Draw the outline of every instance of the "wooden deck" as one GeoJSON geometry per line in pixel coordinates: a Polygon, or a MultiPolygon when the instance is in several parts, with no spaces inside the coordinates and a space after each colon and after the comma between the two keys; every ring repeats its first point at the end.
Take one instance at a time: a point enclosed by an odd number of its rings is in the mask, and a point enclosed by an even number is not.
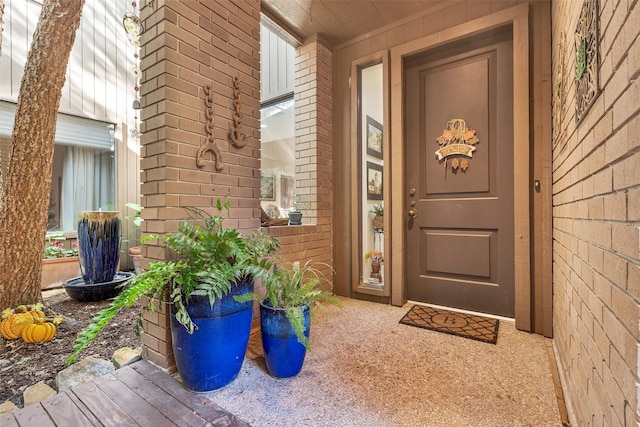
{"type": "Polygon", "coordinates": [[[146,361],[142,360],[103,376],[94,381],[80,385],[38,403],[0,417],[0,426],[4,427],[27,426],[32,427],[67,426],[155,426],[248,426],[250,425],[220,408],[201,394],[190,392],[178,381],[146,361]]]}

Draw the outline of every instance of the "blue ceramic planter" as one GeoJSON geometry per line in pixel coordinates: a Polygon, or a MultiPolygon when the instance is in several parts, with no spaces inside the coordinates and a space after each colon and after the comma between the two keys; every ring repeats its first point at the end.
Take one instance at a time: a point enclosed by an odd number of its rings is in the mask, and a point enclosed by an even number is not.
{"type": "Polygon", "coordinates": [[[171,305],[171,327],[174,355],[177,367],[186,388],[196,392],[206,392],[221,388],[232,382],[237,376],[241,368],[247,348],[251,328],[252,314],[252,301],[241,303],[234,301],[233,296],[245,294],[253,291],[253,282],[239,282],[223,299],[216,299],[212,308],[207,296],[192,296],[185,307],[197,327],[193,334],[189,334],[185,327],[175,319],[175,307],[171,305]]]}
{"type": "MultiPolygon", "coordinates": [[[[260,305],[260,314],[262,343],[268,370],[271,375],[278,378],[285,378],[295,376],[301,371],[306,353],[306,348],[298,341],[290,322],[287,318],[284,309],[271,307],[268,302],[263,301],[260,305]]],[[[305,336],[309,338],[310,322],[310,314],[308,306],[303,306],[303,312],[304,318],[305,336]]]]}

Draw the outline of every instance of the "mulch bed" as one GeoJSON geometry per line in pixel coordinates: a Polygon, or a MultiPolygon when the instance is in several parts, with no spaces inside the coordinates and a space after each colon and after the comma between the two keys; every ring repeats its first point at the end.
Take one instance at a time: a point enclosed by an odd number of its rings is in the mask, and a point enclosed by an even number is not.
{"type": "MultiPolygon", "coordinates": [[[[0,337],[0,404],[8,399],[19,407],[23,406],[22,393],[27,387],[42,381],[55,389],[55,377],[58,372],[66,368],[65,360],[73,351],[73,345],[76,335],[100,310],[108,305],[110,301],[83,303],[72,300],[63,292],[44,299],[44,312],[49,317],[61,315],[63,319],[53,340],[45,343],[24,343],[21,339],[10,341],[0,337]]],[[[140,306],[121,311],[88,348],[80,355],[79,360],[88,356],[95,356],[109,361],[114,351],[122,347],[136,348],[140,346],[140,338],[133,332],[140,312],[140,306]]]]}

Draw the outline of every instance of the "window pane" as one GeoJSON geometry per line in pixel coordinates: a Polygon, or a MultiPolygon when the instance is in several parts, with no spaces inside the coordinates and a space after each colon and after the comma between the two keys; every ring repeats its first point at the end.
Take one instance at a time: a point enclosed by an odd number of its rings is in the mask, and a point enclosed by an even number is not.
{"type": "Polygon", "coordinates": [[[384,117],[383,110],[384,102],[383,79],[383,67],[382,63],[360,68],[360,118],[361,128],[359,133],[361,137],[360,145],[362,195],[361,204],[361,217],[362,257],[365,261],[363,265],[361,281],[365,283],[368,287],[382,289],[384,285],[382,277],[384,269],[382,264],[382,275],[372,274],[372,260],[364,254],[370,254],[374,251],[383,253],[384,244],[384,232],[382,224],[383,216],[377,214],[383,212],[383,192],[382,181],[384,169],[383,148],[382,144],[384,117]]]}
{"type": "MultiPolygon", "coordinates": [[[[49,205],[47,231],[74,231],[77,227],[77,219],[79,212],[85,210],[112,209],[115,204],[115,171],[114,152],[108,149],[79,147],[56,144],[54,150],[53,166],[49,205]]],[[[5,183],[8,170],[8,163],[10,152],[10,137],[0,137],[0,153],[2,160],[2,167],[3,179],[5,183]]]]}
{"type": "Polygon", "coordinates": [[[282,210],[292,209],[293,203],[295,176],[295,151],[294,128],[294,99],[290,98],[268,106],[261,109],[261,158],[262,162],[261,171],[262,177],[261,196],[263,208],[273,203],[282,210]]]}
{"type": "Polygon", "coordinates": [[[59,192],[58,203],[59,209],[50,209],[49,218],[49,230],[56,230],[69,231],[77,229],[78,212],[89,210],[113,210],[115,205],[115,169],[114,154],[111,150],[71,146],[56,145],[54,155],[55,161],[52,184],[52,204],[56,203],[55,192],[59,192]],[[53,184],[57,179],[58,184],[55,190],[53,184]]]}

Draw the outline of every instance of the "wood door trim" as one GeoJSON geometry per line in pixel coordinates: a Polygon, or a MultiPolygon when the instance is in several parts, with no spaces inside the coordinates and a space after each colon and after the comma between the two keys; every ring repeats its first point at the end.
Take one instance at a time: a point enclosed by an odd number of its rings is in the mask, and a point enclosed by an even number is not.
{"type": "MultiPolygon", "coordinates": [[[[350,79],[351,92],[350,96],[351,102],[351,141],[356,143],[351,143],[351,159],[355,159],[354,164],[361,161],[359,154],[358,133],[361,128],[359,120],[359,70],[368,66],[381,63],[383,68],[383,117],[389,118],[389,50],[380,50],[364,57],[352,61],[350,79]]],[[[364,286],[360,279],[361,250],[359,229],[362,221],[361,213],[358,207],[360,203],[360,197],[357,191],[351,191],[351,224],[350,228],[351,242],[357,242],[350,245],[351,253],[351,292],[355,294],[366,294],[388,298],[391,292],[390,279],[390,267],[385,267],[384,285],[382,290],[374,289],[364,286]]],[[[389,120],[385,119],[383,125],[383,159],[390,159],[389,128],[389,120]]],[[[360,177],[360,169],[356,166],[350,168],[350,178],[353,188],[358,188],[360,177]]],[[[389,186],[391,179],[386,171],[383,175],[383,200],[388,200],[389,194],[389,186]]],[[[389,230],[389,216],[384,217],[384,229],[389,230]]],[[[389,253],[390,244],[385,240],[383,253],[389,253]]]]}
{"type": "Polygon", "coordinates": [[[390,232],[386,237],[390,246],[389,254],[397,255],[386,259],[387,274],[391,277],[391,303],[399,306],[406,302],[406,262],[405,255],[406,227],[405,208],[408,189],[404,188],[406,143],[404,139],[404,107],[403,90],[404,58],[459,39],[483,33],[491,29],[511,24],[513,29],[514,135],[514,237],[515,271],[515,309],[516,325],[519,329],[531,330],[530,250],[529,169],[529,32],[528,24],[529,4],[523,4],[480,18],[404,44],[391,49],[391,137],[394,149],[389,158],[391,166],[390,201],[390,232]]]}

